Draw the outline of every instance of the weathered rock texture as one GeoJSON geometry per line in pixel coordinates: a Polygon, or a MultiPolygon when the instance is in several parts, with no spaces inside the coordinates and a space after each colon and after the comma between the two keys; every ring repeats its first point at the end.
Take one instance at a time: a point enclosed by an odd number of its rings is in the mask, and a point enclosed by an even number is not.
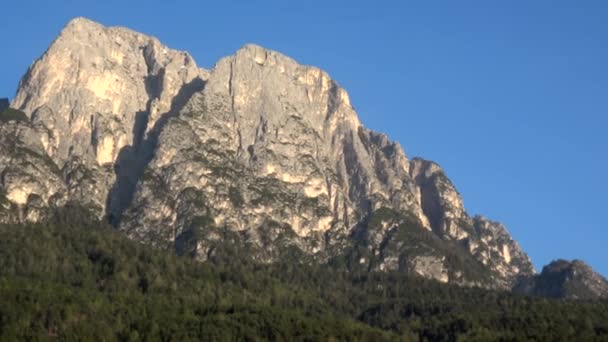
{"type": "Polygon", "coordinates": [[[40,59],[33,64],[21,81],[12,106],[27,113],[34,124],[45,127],[47,132],[39,137],[45,151],[62,169],[65,174],[70,196],[75,200],[90,202],[104,212],[112,185],[117,182],[116,176],[125,177],[131,176],[119,169],[124,167],[133,168],[134,150],[138,149],[146,137],[145,133],[150,131],[160,118],[173,112],[183,96],[182,92],[189,87],[200,88],[207,72],[198,68],[188,53],[168,49],[154,38],[123,28],[108,28],[83,18],[77,18],[70,22],[40,59]]]}
{"type": "Polygon", "coordinates": [[[579,260],[570,261],[562,260],[557,260],[544,267],[541,273],[532,277],[521,279],[514,289],[515,292],[540,296],[557,298],[580,299],[593,299],[608,298],[608,280],[596,273],[586,264],[579,260]]]}
{"type": "Polygon", "coordinates": [[[293,248],[318,260],[354,269],[404,271],[447,282],[509,288],[518,277],[534,274],[531,262],[502,225],[479,216],[471,217],[466,211],[461,197],[438,164],[418,158],[409,159],[399,144],[362,126],[345,91],[321,69],[302,65],[283,55],[251,44],[244,47],[231,56],[221,59],[210,72],[199,68],[187,53],[171,50],[153,38],[122,28],[108,28],[80,17],[70,22],[41,58],[34,63],[23,78],[12,106],[28,114],[28,122],[3,124],[2,148],[11,149],[10,144],[22,145],[35,152],[18,160],[37,166],[13,171],[15,148],[0,157],[2,172],[2,206],[22,208],[3,219],[41,219],[41,213],[26,214],[24,208],[52,207],[70,200],[92,204],[99,213],[135,239],[170,248],[203,260],[221,253],[220,243],[230,241],[246,246],[253,259],[269,263],[293,248]]]}
{"type": "Polygon", "coordinates": [[[37,221],[45,218],[46,208],[64,205],[67,198],[67,190],[60,171],[58,167],[46,153],[40,137],[46,133],[45,127],[31,124],[24,114],[10,109],[0,110],[0,223],[6,223],[24,221],[37,221]]]}

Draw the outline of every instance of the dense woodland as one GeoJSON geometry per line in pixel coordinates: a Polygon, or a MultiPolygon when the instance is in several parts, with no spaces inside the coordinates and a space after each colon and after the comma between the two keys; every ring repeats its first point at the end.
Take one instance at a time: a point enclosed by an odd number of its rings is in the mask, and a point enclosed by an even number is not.
{"type": "Polygon", "coordinates": [[[131,241],[104,223],[92,219],[85,209],[75,206],[56,211],[46,223],[0,226],[0,340],[110,340],[133,341],[240,340],[368,340],[442,341],[537,340],[569,341],[608,340],[608,302],[563,301],[514,295],[509,293],[458,287],[394,273],[339,272],[331,266],[314,264],[294,250],[287,250],[280,264],[260,265],[247,261],[246,246],[225,245],[213,260],[203,263],[131,241]]]}

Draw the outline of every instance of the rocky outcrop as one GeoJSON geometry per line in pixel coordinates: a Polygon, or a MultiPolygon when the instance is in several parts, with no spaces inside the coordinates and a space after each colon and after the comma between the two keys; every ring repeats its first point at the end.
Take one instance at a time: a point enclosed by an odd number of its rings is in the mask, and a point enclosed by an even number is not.
{"type": "Polygon", "coordinates": [[[578,260],[569,261],[563,260],[556,260],[545,266],[540,274],[530,277],[526,277],[522,278],[514,289],[515,292],[532,295],[557,298],[594,300],[595,299],[604,299],[608,298],[608,280],[596,273],[585,262],[578,260]]]}
{"type": "Polygon", "coordinates": [[[218,244],[229,240],[244,244],[252,257],[261,262],[275,261],[284,251],[294,248],[320,261],[346,265],[349,269],[396,270],[462,284],[508,288],[517,277],[533,274],[532,264],[502,225],[481,217],[470,217],[458,192],[437,164],[417,158],[409,160],[401,146],[384,135],[365,128],[359,120],[346,91],[323,70],[300,64],[288,57],[255,45],[246,45],[231,56],[221,59],[210,72],[199,68],[187,53],[171,50],[154,38],[123,28],[108,28],[80,17],[70,22],[41,58],[24,75],[12,106],[26,112],[28,125],[7,123],[2,130],[30,130],[26,144],[58,169],[45,185],[26,187],[26,177],[6,177],[2,202],[22,206],[31,192],[39,195],[41,207],[69,200],[88,203],[120,229],[139,241],[171,248],[202,260],[214,257],[221,249],[218,244]],[[15,193],[15,189],[36,188],[24,195],[15,193]]]}
{"type": "Polygon", "coordinates": [[[44,126],[31,124],[24,113],[8,108],[0,112],[0,223],[7,223],[21,221],[37,221],[44,218],[48,208],[64,204],[67,199],[67,192],[60,170],[52,159],[48,157],[40,140],[40,136],[46,133],[44,126]]]}
{"type": "Polygon", "coordinates": [[[421,159],[415,157],[410,164],[410,175],[414,180],[419,190],[419,202],[425,215],[429,220],[432,231],[443,239],[457,241],[462,245],[478,260],[500,275],[504,279],[509,279],[511,285],[517,276],[534,274],[534,270],[531,261],[509,234],[504,225],[481,216],[470,217],[464,207],[462,198],[443,170],[435,163],[421,159]]]}

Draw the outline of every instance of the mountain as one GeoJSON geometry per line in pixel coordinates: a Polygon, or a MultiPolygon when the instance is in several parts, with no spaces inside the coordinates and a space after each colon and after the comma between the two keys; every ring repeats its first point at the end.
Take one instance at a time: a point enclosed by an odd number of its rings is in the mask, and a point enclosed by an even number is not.
{"type": "Polygon", "coordinates": [[[200,69],[188,53],[170,49],[154,38],[120,27],[105,27],[82,17],[70,21],[44,54],[27,71],[10,106],[26,115],[2,124],[0,169],[2,173],[0,221],[7,222],[43,221],[53,209],[74,202],[90,207],[93,212],[133,239],[200,260],[214,259],[227,252],[226,244],[246,245],[251,259],[262,264],[277,262],[286,251],[347,271],[397,271],[455,284],[507,289],[535,274],[531,261],[501,224],[479,215],[469,215],[457,190],[439,164],[419,158],[408,158],[401,146],[383,134],[364,128],[351,104],[347,92],[323,70],[300,64],[285,55],[254,45],[246,45],[233,55],[220,59],[211,70],[200,69]]]}
{"type": "Polygon", "coordinates": [[[561,260],[556,260],[544,267],[541,273],[530,278],[526,278],[514,287],[515,292],[532,295],[557,298],[580,299],[587,299],[608,298],[608,280],[596,273],[585,262],[578,260],[571,261],[561,260]]]}
{"type": "Polygon", "coordinates": [[[168,49],[153,38],[122,28],[108,28],[83,18],[71,20],[40,59],[31,66],[21,81],[12,105],[28,114],[33,124],[44,128],[45,132],[39,138],[47,155],[62,169],[66,189],[56,196],[96,206],[100,214],[104,214],[109,203],[113,206],[119,202],[118,197],[123,196],[123,183],[133,181],[130,170],[117,170],[121,166],[125,169],[148,154],[141,145],[143,136],[162,114],[171,112],[173,102],[184,96],[177,93],[182,89],[189,89],[185,85],[196,88],[205,72],[197,68],[190,56],[186,53],[168,49]]]}

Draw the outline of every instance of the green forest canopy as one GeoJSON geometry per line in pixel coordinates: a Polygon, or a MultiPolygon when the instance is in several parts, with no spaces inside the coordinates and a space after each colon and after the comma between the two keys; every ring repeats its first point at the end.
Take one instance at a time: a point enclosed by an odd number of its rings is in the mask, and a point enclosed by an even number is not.
{"type": "Polygon", "coordinates": [[[608,340],[608,302],[561,301],[472,288],[462,288],[396,273],[373,273],[345,272],[307,261],[294,251],[288,252],[277,264],[261,265],[248,261],[245,249],[225,246],[223,255],[209,262],[202,263],[131,241],[105,224],[91,218],[87,211],[74,205],[57,211],[46,223],[0,226],[0,340],[66,339],[71,340],[175,340],[371,340],[444,341],[459,340],[547,340],[564,341],[598,339],[608,340]]]}

